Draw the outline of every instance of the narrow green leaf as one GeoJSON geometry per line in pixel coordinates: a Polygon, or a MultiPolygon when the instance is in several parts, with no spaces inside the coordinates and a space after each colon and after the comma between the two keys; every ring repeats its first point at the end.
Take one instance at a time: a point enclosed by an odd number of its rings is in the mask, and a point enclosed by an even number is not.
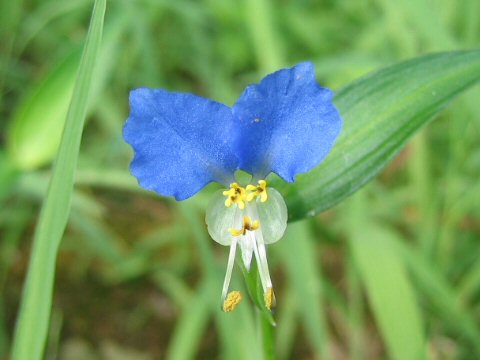
{"type": "Polygon", "coordinates": [[[295,336],[297,332],[297,314],[299,306],[298,302],[299,298],[290,283],[285,289],[282,294],[281,302],[277,309],[278,313],[277,312],[278,323],[276,333],[276,346],[279,360],[291,359],[295,341],[295,336]]]}
{"type": "Polygon", "coordinates": [[[205,332],[211,315],[210,309],[211,297],[215,287],[208,279],[201,284],[200,289],[196,291],[195,301],[190,307],[185,309],[178,321],[174,332],[165,358],[173,360],[193,359],[197,350],[204,332],[205,332]]]}
{"type": "Polygon", "coordinates": [[[313,235],[308,226],[308,222],[301,222],[288,225],[286,237],[279,243],[279,249],[282,253],[282,257],[286,263],[287,274],[292,287],[298,299],[299,307],[299,315],[303,322],[308,340],[315,352],[317,358],[325,359],[331,359],[332,355],[328,350],[328,334],[322,290],[322,283],[323,281],[317,261],[313,235]]]}
{"type": "Polygon", "coordinates": [[[348,344],[349,350],[349,360],[362,360],[367,359],[366,351],[367,347],[364,341],[365,327],[365,302],[363,298],[362,290],[359,275],[355,266],[355,262],[352,256],[349,256],[347,265],[348,287],[348,304],[349,340],[348,344]]]}
{"type": "Polygon", "coordinates": [[[435,318],[440,319],[460,337],[469,341],[472,351],[475,355],[475,358],[480,358],[480,331],[478,323],[469,308],[464,305],[459,300],[460,293],[452,287],[437,266],[425,258],[421,253],[401,242],[396,243],[398,253],[402,255],[412,275],[418,284],[418,289],[427,300],[431,311],[435,313],[435,318]]]}
{"type": "Polygon", "coordinates": [[[356,235],[349,237],[352,253],[362,281],[365,285],[368,298],[381,333],[392,359],[402,360],[407,359],[426,359],[426,349],[420,312],[415,299],[414,292],[403,264],[394,244],[398,241],[390,231],[368,223],[356,235]]]}
{"type": "Polygon", "coordinates": [[[77,162],[80,143],[86,112],[88,97],[92,82],[92,76],[96,59],[100,48],[106,4],[106,0],[97,0],[94,7],[91,22],[70,105],[61,142],[46,199],[43,204],[33,241],[33,247],[15,333],[11,360],[41,360],[46,340],[50,316],[54,278],[56,258],[60,242],[67,223],[73,187],[74,174],[77,162]]]}
{"type": "Polygon", "coordinates": [[[275,28],[272,14],[274,5],[271,0],[245,0],[245,22],[247,27],[250,31],[253,47],[260,67],[263,72],[273,71],[281,67],[283,58],[282,49],[279,42],[279,37],[275,28]]]}
{"type": "Polygon", "coordinates": [[[315,214],[333,206],[353,193],[379,173],[382,169],[405,144],[413,134],[425,125],[457,95],[480,79],[480,50],[444,53],[430,55],[403,62],[379,71],[348,85],[337,94],[335,101],[344,119],[344,124],[341,134],[334,147],[323,163],[307,174],[298,176],[298,180],[293,184],[274,184],[285,196],[291,219],[298,219],[315,214]]]}

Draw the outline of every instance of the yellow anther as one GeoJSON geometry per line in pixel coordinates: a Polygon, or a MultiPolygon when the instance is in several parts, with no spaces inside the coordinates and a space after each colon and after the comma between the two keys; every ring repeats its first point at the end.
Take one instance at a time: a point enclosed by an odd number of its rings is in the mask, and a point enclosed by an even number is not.
{"type": "Polygon", "coordinates": [[[247,230],[252,231],[256,230],[260,227],[260,223],[259,220],[256,220],[252,222],[250,217],[246,216],[244,218],[244,228],[247,230]]]}
{"type": "Polygon", "coordinates": [[[273,288],[269,287],[271,288],[267,288],[266,293],[265,291],[264,298],[266,307],[270,310],[273,308],[271,307],[275,307],[276,303],[275,295],[273,289],[273,288]]]}
{"type": "Polygon", "coordinates": [[[246,198],[247,202],[253,201],[256,197],[260,197],[260,201],[262,202],[266,202],[268,198],[267,192],[266,190],[267,184],[265,180],[259,180],[257,186],[253,185],[248,185],[246,188],[247,193],[246,198]]]}
{"type": "Polygon", "coordinates": [[[230,183],[230,189],[228,190],[223,191],[223,195],[227,197],[225,201],[225,206],[228,207],[235,203],[237,204],[239,208],[243,210],[245,208],[246,194],[246,189],[240,186],[236,183],[232,183],[231,185],[230,183]]]}
{"type": "Polygon", "coordinates": [[[240,236],[245,235],[246,230],[244,228],[240,229],[229,228],[228,230],[232,236],[236,237],[240,236]]]}
{"type": "Polygon", "coordinates": [[[258,219],[252,222],[251,218],[248,216],[244,216],[243,221],[243,225],[241,229],[237,229],[231,228],[228,229],[232,236],[240,236],[245,235],[247,230],[252,231],[256,230],[260,227],[260,223],[258,219]]]}
{"type": "Polygon", "coordinates": [[[238,291],[231,291],[227,296],[223,304],[223,311],[228,312],[232,312],[241,301],[242,299],[241,293],[238,291]]]}

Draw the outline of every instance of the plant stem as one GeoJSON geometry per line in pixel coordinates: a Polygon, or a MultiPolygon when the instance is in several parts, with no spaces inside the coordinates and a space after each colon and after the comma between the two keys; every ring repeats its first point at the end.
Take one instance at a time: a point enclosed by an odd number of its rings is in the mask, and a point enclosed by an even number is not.
{"type": "Polygon", "coordinates": [[[256,309],[256,313],[260,338],[262,343],[263,357],[264,360],[275,360],[276,358],[275,354],[274,337],[274,327],[271,323],[269,319],[260,310],[256,309]]]}

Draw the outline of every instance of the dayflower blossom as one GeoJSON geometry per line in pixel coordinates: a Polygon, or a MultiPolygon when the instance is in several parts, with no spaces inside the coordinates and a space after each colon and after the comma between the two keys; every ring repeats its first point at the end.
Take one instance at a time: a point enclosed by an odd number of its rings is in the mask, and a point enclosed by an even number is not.
{"type": "Polygon", "coordinates": [[[218,182],[226,188],[215,193],[206,213],[206,221],[209,233],[216,242],[230,247],[230,251],[222,294],[222,306],[224,311],[232,311],[241,299],[239,290],[228,293],[237,247],[239,246],[243,263],[249,271],[253,255],[255,257],[264,294],[265,306],[270,310],[275,303],[275,297],[267,263],[266,244],[274,243],[282,237],[287,225],[287,207],[280,193],[267,185],[265,178],[272,172],[288,182],[293,182],[296,174],[307,172],[321,162],[330,150],[341,128],[342,120],[332,101],[332,92],[318,85],[315,79],[313,65],[308,61],[289,68],[280,70],[265,77],[259,84],[249,85],[232,107],[191,94],[144,88],[133,90],[130,94],[130,115],[125,124],[123,134],[126,141],[133,147],[135,154],[130,169],[142,187],[165,196],[174,196],[178,201],[191,197],[210,182],[218,182]],[[240,184],[235,178],[236,170],[242,170],[252,175],[251,184],[240,184]]]}

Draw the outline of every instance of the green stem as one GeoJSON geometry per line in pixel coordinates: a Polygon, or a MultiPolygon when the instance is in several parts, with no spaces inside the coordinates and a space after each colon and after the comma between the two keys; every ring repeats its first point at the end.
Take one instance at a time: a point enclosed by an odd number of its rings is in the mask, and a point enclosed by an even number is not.
{"type": "Polygon", "coordinates": [[[262,312],[256,308],[256,313],[261,342],[262,342],[263,358],[265,360],[275,360],[276,358],[275,354],[274,335],[274,327],[271,323],[270,319],[262,312]]]}

